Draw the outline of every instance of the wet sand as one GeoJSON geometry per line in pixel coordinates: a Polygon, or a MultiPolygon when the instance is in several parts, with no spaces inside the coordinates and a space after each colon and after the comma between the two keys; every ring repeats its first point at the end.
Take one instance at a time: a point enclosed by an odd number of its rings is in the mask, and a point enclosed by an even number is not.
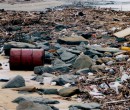
{"type": "MultiPolygon", "coordinates": [[[[57,86],[43,85],[39,85],[39,83],[35,81],[30,80],[33,76],[32,77],[33,71],[11,71],[9,70],[8,59],[6,59],[2,56],[0,56],[0,63],[1,61],[4,65],[8,65],[7,66],[3,66],[3,68],[4,69],[0,70],[0,78],[8,78],[6,79],[13,77],[17,75],[20,75],[24,77],[26,82],[26,85],[29,86],[34,86],[38,88],[54,88],[58,89],[62,88],[61,86],[57,86]]],[[[17,104],[13,103],[12,104],[12,100],[13,100],[18,97],[20,96],[24,96],[28,97],[29,96],[38,97],[42,97],[38,94],[34,92],[35,93],[21,94],[16,91],[14,91],[10,89],[4,89],[0,88],[0,110],[16,110],[16,108],[17,104]]],[[[68,110],[69,105],[74,104],[75,104],[78,102],[74,100],[72,101],[63,100],[62,97],[61,97],[57,95],[44,95],[43,94],[43,98],[47,98],[57,100],[61,102],[58,104],[54,104],[55,107],[59,108],[59,110],[68,110]]],[[[6,82],[0,82],[0,86],[1,86],[6,82]]]]}
{"type": "Polygon", "coordinates": [[[68,0],[47,0],[43,1],[30,3],[16,3],[16,4],[12,2],[13,3],[7,3],[3,2],[5,3],[0,3],[0,9],[10,10],[21,11],[42,11],[46,9],[47,8],[52,8],[58,6],[69,4],[68,0]]]}

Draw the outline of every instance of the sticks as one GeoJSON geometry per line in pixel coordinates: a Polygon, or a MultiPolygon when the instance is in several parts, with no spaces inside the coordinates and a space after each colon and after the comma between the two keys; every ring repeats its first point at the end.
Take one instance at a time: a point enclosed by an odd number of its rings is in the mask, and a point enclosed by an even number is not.
{"type": "Polygon", "coordinates": [[[130,101],[130,99],[125,99],[127,100],[120,100],[107,102],[104,104],[112,104],[124,102],[130,101]]]}

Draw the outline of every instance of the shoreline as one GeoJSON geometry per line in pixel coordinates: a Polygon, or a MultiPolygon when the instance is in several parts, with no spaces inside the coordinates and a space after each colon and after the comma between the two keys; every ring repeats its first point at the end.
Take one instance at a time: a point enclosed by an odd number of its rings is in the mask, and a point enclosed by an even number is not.
{"type": "Polygon", "coordinates": [[[50,0],[48,1],[43,1],[31,3],[27,3],[15,4],[1,3],[0,4],[0,9],[8,10],[17,11],[43,11],[47,8],[52,8],[63,5],[67,5],[70,4],[65,1],[59,1],[55,0],[51,1],[50,0]]]}

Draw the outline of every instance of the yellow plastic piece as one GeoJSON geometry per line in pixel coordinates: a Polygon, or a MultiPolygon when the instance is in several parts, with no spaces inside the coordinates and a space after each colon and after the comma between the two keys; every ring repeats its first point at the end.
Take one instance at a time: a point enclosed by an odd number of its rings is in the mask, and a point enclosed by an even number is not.
{"type": "Polygon", "coordinates": [[[125,46],[121,47],[121,50],[130,51],[130,47],[123,47],[125,46]]]}

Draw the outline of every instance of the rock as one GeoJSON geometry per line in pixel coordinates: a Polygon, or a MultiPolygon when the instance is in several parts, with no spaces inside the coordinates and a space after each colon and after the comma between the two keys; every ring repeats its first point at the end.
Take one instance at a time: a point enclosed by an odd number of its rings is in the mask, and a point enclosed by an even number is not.
{"type": "Polygon", "coordinates": [[[10,55],[10,49],[13,48],[32,48],[32,49],[36,48],[36,46],[32,44],[21,42],[16,42],[12,41],[12,42],[5,43],[4,45],[4,49],[5,55],[10,55]]]}
{"type": "Polygon", "coordinates": [[[80,35],[85,38],[86,39],[87,39],[91,38],[93,34],[96,34],[96,32],[90,32],[88,33],[80,35]]]}
{"type": "Polygon", "coordinates": [[[44,94],[58,94],[58,93],[57,89],[44,89],[44,94]]]}
{"type": "Polygon", "coordinates": [[[74,45],[78,45],[82,42],[84,42],[88,43],[88,41],[84,38],[80,36],[76,37],[71,37],[59,38],[57,41],[58,43],[63,44],[74,45]]]}
{"type": "Polygon", "coordinates": [[[36,91],[36,87],[32,86],[26,86],[24,87],[14,88],[11,90],[18,91],[24,91],[31,92],[35,92],[36,91]]]}
{"type": "Polygon", "coordinates": [[[72,65],[75,61],[77,58],[77,56],[73,58],[72,59],[65,62],[66,64],[70,64],[71,67],[72,65]]]}
{"type": "Polygon", "coordinates": [[[18,103],[26,101],[30,101],[35,103],[44,104],[58,104],[60,102],[55,100],[50,100],[46,98],[38,97],[19,97],[15,99],[11,102],[16,103],[18,103]]]}
{"type": "Polygon", "coordinates": [[[108,52],[106,52],[104,53],[105,57],[112,57],[112,53],[108,52]]]}
{"type": "Polygon", "coordinates": [[[16,110],[54,110],[49,106],[44,104],[40,104],[29,101],[24,101],[26,102],[21,102],[16,108],[16,110]]]}
{"type": "Polygon", "coordinates": [[[54,55],[51,53],[47,51],[45,51],[44,63],[45,62],[47,64],[51,64],[51,62],[54,58],[54,55]]]}
{"type": "Polygon", "coordinates": [[[61,60],[66,61],[68,61],[76,57],[76,55],[66,51],[64,51],[60,56],[61,60]]]}
{"type": "Polygon", "coordinates": [[[125,38],[116,38],[116,41],[120,43],[123,42],[127,42],[127,39],[125,38]]]}
{"type": "Polygon", "coordinates": [[[7,27],[6,30],[11,32],[12,31],[17,31],[23,29],[19,26],[9,26],[11,27],[7,27]]]}
{"type": "Polygon", "coordinates": [[[44,77],[49,77],[56,78],[56,76],[52,74],[48,73],[45,73],[41,75],[44,77]]]}
{"type": "Polygon", "coordinates": [[[67,26],[61,25],[56,25],[55,28],[56,31],[62,31],[62,30],[67,28],[67,26]]]}
{"type": "Polygon", "coordinates": [[[129,57],[129,55],[125,55],[121,54],[122,55],[117,55],[116,58],[117,61],[126,61],[129,57]]]}
{"type": "Polygon", "coordinates": [[[53,80],[52,82],[56,82],[57,84],[58,85],[62,85],[60,86],[67,84],[67,83],[71,83],[71,84],[76,82],[76,80],[78,76],[76,75],[71,75],[67,74],[65,75],[61,75],[54,79],[53,80]]]}
{"type": "MultiPolygon", "coordinates": [[[[68,107],[70,108],[74,108],[72,107],[79,109],[77,110],[90,110],[95,109],[93,110],[100,109],[101,109],[101,105],[97,103],[91,102],[93,103],[84,103],[83,105],[83,103],[76,105],[72,105],[68,107]]],[[[68,109],[70,110],[72,109],[68,109]]],[[[75,110],[76,109],[74,109],[74,110],[75,110]]]]}
{"type": "Polygon", "coordinates": [[[66,63],[61,60],[57,58],[53,60],[52,63],[53,66],[57,66],[64,65],[66,63]]]}
{"type": "Polygon", "coordinates": [[[52,67],[54,71],[59,71],[65,73],[69,72],[70,68],[69,66],[72,64],[64,64],[55,66],[52,67]]]}
{"type": "Polygon", "coordinates": [[[54,71],[51,67],[47,66],[38,66],[34,67],[34,73],[38,75],[43,75],[41,74],[48,72],[46,73],[50,73],[54,71]]]}
{"type": "Polygon", "coordinates": [[[69,97],[74,95],[78,93],[79,93],[79,89],[76,87],[67,87],[69,88],[64,88],[59,90],[59,95],[65,97],[69,97]]]}
{"type": "Polygon", "coordinates": [[[110,61],[112,61],[114,60],[110,57],[102,57],[101,59],[103,63],[106,63],[110,61]]]}
{"type": "Polygon", "coordinates": [[[38,46],[38,48],[45,49],[43,50],[47,51],[51,48],[49,46],[43,45],[42,46],[38,46]]]}
{"type": "Polygon", "coordinates": [[[67,51],[72,53],[78,55],[82,52],[81,51],[72,49],[68,49],[67,51]]]}
{"type": "Polygon", "coordinates": [[[92,71],[104,71],[105,70],[105,66],[101,65],[93,65],[91,68],[92,71]]]}
{"type": "Polygon", "coordinates": [[[102,47],[99,45],[86,45],[88,46],[84,46],[88,49],[95,50],[101,52],[108,52],[115,53],[120,52],[122,51],[117,48],[106,47],[102,47]]]}
{"type": "Polygon", "coordinates": [[[62,48],[62,46],[58,43],[57,42],[54,46],[56,50],[62,48]]]}
{"type": "Polygon", "coordinates": [[[94,57],[96,55],[101,56],[99,57],[103,56],[103,54],[95,50],[90,50],[92,49],[88,50],[85,52],[84,53],[84,54],[89,56],[90,57],[94,57]]]}
{"type": "Polygon", "coordinates": [[[25,85],[25,81],[23,77],[19,75],[11,79],[5,84],[1,87],[3,88],[13,88],[24,87],[25,85]]]}
{"type": "Polygon", "coordinates": [[[86,74],[92,71],[88,68],[83,68],[85,69],[81,69],[76,72],[76,75],[85,74],[86,74]]]}
{"type": "Polygon", "coordinates": [[[76,60],[73,65],[73,68],[78,69],[89,68],[93,65],[93,61],[92,60],[89,56],[82,54],[80,55],[79,56],[76,60]]]}
{"type": "Polygon", "coordinates": [[[44,94],[49,94],[47,95],[52,94],[56,94],[57,95],[58,94],[58,90],[56,89],[37,89],[38,91],[43,93],[44,94]]]}
{"type": "Polygon", "coordinates": [[[62,47],[61,48],[57,50],[57,53],[60,55],[65,51],[69,50],[67,49],[69,48],[62,47]]]}

